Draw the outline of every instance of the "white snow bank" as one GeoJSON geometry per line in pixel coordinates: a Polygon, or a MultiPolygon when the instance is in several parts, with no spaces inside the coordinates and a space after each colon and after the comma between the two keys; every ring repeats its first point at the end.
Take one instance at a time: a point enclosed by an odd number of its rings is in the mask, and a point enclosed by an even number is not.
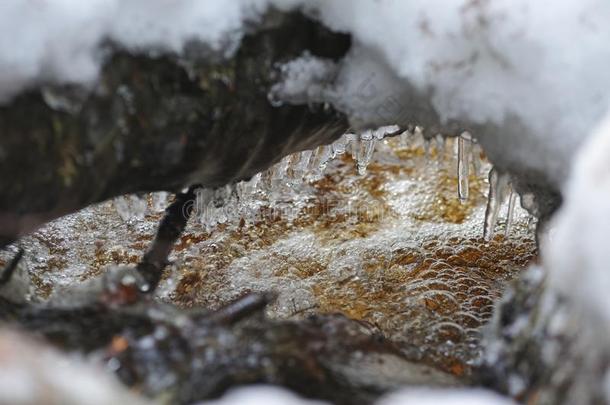
{"type": "Polygon", "coordinates": [[[487,390],[479,389],[442,389],[420,388],[415,388],[411,389],[405,389],[389,395],[377,402],[377,405],[476,405],[517,405],[513,401],[487,390]]]}
{"type": "Polygon", "coordinates": [[[177,0],[2,0],[0,4],[0,103],[27,87],[40,81],[67,83],[90,83],[96,79],[101,61],[100,46],[104,40],[110,39],[130,48],[180,52],[189,40],[198,39],[208,44],[213,51],[228,52],[234,50],[242,35],[244,22],[257,19],[267,8],[268,0],[177,0]]]}
{"type": "Polygon", "coordinates": [[[548,277],[551,287],[558,290],[574,301],[576,311],[581,311],[592,325],[596,325],[598,334],[607,342],[607,335],[610,330],[610,249],[608,249],[608,238],[610,228],[610,112],[578,154],[574,164],[574,169],[565,190],[564,204],[554,219],[547,239],[543,247],[543,262],[548,269],[548,277]]]}
{"type": "MultiPolygon", "coordinates": [[[[415,388],[406,389],[387,395],[375,403],[379,405],[435,405],[439,404],[448,405],[514,405],[514,402],[489,391],[478,389],[448,389],[415,388]]],[[[209,401],[201,404],[210,405],[320,405],[327,403],[303,399],[282,388],[271,386],[251,386],[232,390],[217,401],[209,401]]]]}
{"type": "Polygon", "coordinates": [[[336,90],[348,106],[344,109],[385,114],[394,109],[394,116],[406,115],[429,125],[431,119],[444,123],[454,120],[467,125],[485,126],[474,132],[493,159],[507,167],[540,171],[559,184],[569,171],[570,156],[610,106],[610,26],[610,2],[603,0],[560,0],[552,3],[524,0],[473,1],[469,0],[372,1],[364,0],[309,1],[309,8],[321,9],[322,20],[332,28],[351,32],[361,48],[344,71],[347,77],[336,90]],[[385,62],[403,83],[388,79],[385,62]],[[375,59],[378,66],[365,65],[375,59]]]}
{"type": "Polygon", "coordinates": [[[604,0],[561,0],[550,4],[525,0],[474,1],[468,0],[429,0],[413,1],[389,0],[316,0],[305,2],[304,8],[320,18],[330,29],[352,33],[354,46],[337,71],[335,81],[321,90],[317,72],[323,61],[316,64],[299,58],[283,67],[290,72],[280,89],[285,89],[284,100],[290,102],[316,101],[330,102],[349,115],[355,127],[373,127],[391,124],[418,124],[455,135],[465,128],[470,129],[482,144],[494,163],[514,172],[543,174],[547,181],[560,185],[569,172],[572,155],[610,106],[610,30],[610,3],[604,0]],[[305,62],[312,66],[312,74],[304,74],[305,62]],[[303,89],[300,99],[294,92],[303,89]]]}
{"type": "Polygon", "coordinates": [[[0,404],[21,405],[44,405],[48,404],[79,405],[85,404],[92,405],[129,404],[135,405],[152,404],[151,401],[141,399],[131,393],[112,376],[101,368],[74,357],[67,356],[16,332],[3,329],[0,332],[0,404]]]}
{"type": "Polygon", "coordinates": [[[280,387],[261,385],[234,389],[230,391],[221,398],[213,401],[206,401],[201,404],[208,405],[296,405],[324,405],[326,402],[302,399],[293,393],[280,387]]]}

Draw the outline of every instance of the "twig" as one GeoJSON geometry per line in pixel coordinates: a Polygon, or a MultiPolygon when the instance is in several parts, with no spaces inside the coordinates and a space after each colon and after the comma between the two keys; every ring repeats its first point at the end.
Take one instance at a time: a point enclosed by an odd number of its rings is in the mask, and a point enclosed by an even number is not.
{"type": "Polygon", "coordinates": [[[23,255],[24,250],[20,248],[15,256],[2,271],[0,274],[0,286],[7,284],[11,279],[17,266],[23,255]]]}
{"type": "Polygon", "coordinates": [[[208,320],[215,322],[219,322],[229,324],[233,324],[257,312],[262,310],[271,302],[276,299],[276,294],[272,293],[250,293],[223,307],[209,315],[208,320]]]}
{"type": "Polygon", "coordinates": [[[145,292],[152,293],[156,289],[161,279],[163,271],[168,263],[168,258],[175,243],[184,230],[193,210],[193,204],[195,200],[195,191],[199,186],[193,186],[183,193],[177,194],[174,202],[166,209],[164,218],[161,221],[154,240],[138,265],[137,269],[147,282],[149,289],[145,292]]]}

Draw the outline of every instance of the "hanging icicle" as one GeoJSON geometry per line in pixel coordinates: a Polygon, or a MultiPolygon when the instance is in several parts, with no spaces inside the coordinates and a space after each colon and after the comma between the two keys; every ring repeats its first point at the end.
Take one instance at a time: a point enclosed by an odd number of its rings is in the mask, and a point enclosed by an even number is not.
{"type": "Polygon", "coordinates": [[[330,145],[325,145],[319,147],[316,151],[314,162],[317,166],[312,169],[322,172],[326,169],[328,163],[331,158],[332,154],[332,150],[330,145]]]}
{"type": "Polygon", "coordinates": [[[412,133],[408,130],[405,131],[399,135],[399,147],[401,148],[405,148],[408,146],[410,137],[412,136],[412,133]]]}
{"type": "Polygon", "coordinates": [[[488,241],[493,237],[493,233],[497,222],[499,212],[508,183],[508,176],[504,174],[499,173],[496,168],[492,168],[489,173],[489,193],[488,197],[484,223],[484,239],[488,241]]]}
{"type": "Polygon", "coordinates": [[[272,167],[271,172],[271,177],[272,187],[275,188],[281,187],[283,184],[287,184],[288,178],[288,170],[291,160],[291,156],[285,156],[282,160],[272,167]]]}
{"type": "Polygon", "coordinates": [[[441,134],[437,134],[435,137],[437,154],[437,162],[440,168],[444,164],[445,158],[445,145],[446,147],[445,139],[441,134]]]}
{"type": "Polygon", "coordinates": [[[124,222],[131,224],[143,220],[147,211],[147,201],[146,199],[135,194],[116,197],[113,201],[114,206],[116,211],[124,222]]]}
{"type": "Polygon", "coordinates": [[[469,167],[471,151],[471,135],[467,132],[463,132],[458,138],[457,165],[458,189],[458,195],[460,202],[464,203],[468,200],[469,194],[469,167]]]}
{"type": "Polygon", "coordinates": [[[311,150],[308,150],[300,152],[298,160],[294,166],[292,175],[295,182],[302,181],[306,174],[307,174],[310,163],[313,153],[311,150]]]}
{"type": "Polygon", "coordinates": [[[170,193],[162,191],[153,193],[152,194],[151,198],[152,202],[151,209],[152,213],[160,213],[164,211],[167,207],[170,193]]]}
{"type": "Polygon", "coordinates": [[[400,129],[397,125],[391,125],[389,126],[383,126],[373,131],[373,136],[378,140],[382,140],[384,137],[388,135],[397,133],[400,129]]]}
{"type": "Polygon", "coordinates": [[[342,137],[335,141],[331,146],[331,159],[335,159],[336,157],[344,154],[346,150],[346,147],[347,141],[345,136],[342,136],[342,137]]]}
{"type": "Polygon", "coordinates": [[[360,138],[360,147],[357,159],[357,167],[359,175],[363,175],[366,173],[366,169],[372,157],[375,147],[376,138],[373,137],[372,131],[368,130],[363,133],[360,138]]]}
{"type": "Polygon", "coordinates": [[[516,203],[517,199],[517,193],[513,190],[511,185],[511,190],[509,196],[509,201],[506,220],[505,233],[505,237],[508,237],[510,233],[512,226],[515,208],[516,203]]]}
{"type": "Polygon", "coordinates": [[[353,133],[346,133],[345,137],[351,156],[354,161],[357,161],[357,159],[359,151],[359,146],[360,144],[358,135],[357,135],[353,133]]]}

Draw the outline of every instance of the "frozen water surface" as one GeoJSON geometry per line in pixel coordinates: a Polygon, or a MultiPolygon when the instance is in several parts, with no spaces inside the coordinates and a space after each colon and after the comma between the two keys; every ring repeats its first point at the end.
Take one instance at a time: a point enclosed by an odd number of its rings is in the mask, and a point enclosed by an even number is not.
{"type": "MultiPolygon", "coordinates": [[[[339,312],[374,325],[412,357],[458,375],[467,374],[479,354],[480,328],[491,318],[494,300],[500,296],[505,282],[512,279],[537,256],[528,214],[513,202],[511,228],[505,237],[508,203],[498,208],[496,234],[488,241],[483,238],[490,166],[481,155],[469,155],[451,139],[427,142],[418,131],[388,138],[371,131],[362,136],[349,134],[334,145],[286,157],[278,164],[247,182],[212,190],[202,190],[194,202],[195,214],[176,246],[158,297],[184,307],[218,307],[248,291],[278,291],[278,300],[267,309],[270,316],[280,318],[304,317],[308,314],[339,312]],[[468,199],[461,202],[458,193],[459,177],[468,174],[468,199]],[[370,152],[367,142],[376,142],[375,152],[370,152]],[[362,174],[363,159],[367,170],[362,174]],[[462,166],[469,161],[468,171],[462,166]]],[[[55,221],[19,243],[26,249],[25,262],[38,299],[45,299],[54,290],[86,280],[105,271],[109,264],[136,264],[152,238],[162,214],[158,208],[168,195],[129,196],[109,201],[55,221]]]]}

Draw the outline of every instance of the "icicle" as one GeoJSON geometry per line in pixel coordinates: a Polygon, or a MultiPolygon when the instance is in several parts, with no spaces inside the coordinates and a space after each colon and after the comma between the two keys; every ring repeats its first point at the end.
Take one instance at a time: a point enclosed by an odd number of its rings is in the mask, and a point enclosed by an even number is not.
{"type": "Polygon", "coordinates": [[[441,134],[437,134],[435,137],[436,142],[437,146],[436,145],[437,153],[437,161],[440,167],[444,162],[445,154],[445,139],[441,134]]]}
{"type": "Polygon", "coordinates": [[[461,202],[463,203],[467,201],[469,196],[469,177],[470,147],[471,137],[469,133],[465,132],[458,137],[458,150],[457,154],[458,156],[457,163],[458,185],[458,196],[461,202]]]}
{"type": "Polygon", "coordinates": [[[311,170],[316,171],[325,171],[327,164],[331,157],[331,147],[328,145],[324,145],[317,148],[313,157],[310,162],[310,166],[311,170]]]}
{"type": "Polygon", "coordinates": [[[471,162],[473,170],[474,174],[478,176],[481,172],[482,166],[481,158],[481,154],[482,150],[480,144],[474,139],[472,140],[471,149],[471,162]]]}
{"type": "Polygon", "coordinates": [[[241,181],[237,183],[236,182],[235,188],[238,200],[241,201],[247,199],[250,194],[249,192],[248,181],[241,181]]]}
{"type": "Polygon", "coordinates": [[[345,137],[342,137],[337,140],[331,145],[331,159],[333,159],[340,155],[344,154],[346,150],[346,141],[345,137]]]}
{"type": "Polygon", "coordinates": [[[432,155],[432,148],[430,139],[424,138],[424,161],[427,162],[429,161],[432,155]]]}
{"type": "Polygon", "coordinates": [[[152,212],[154,213],[158,213],[164,211],[167,207],[168,203],[169,193],[168,192],[160,191],[162,192],[158,192],[152,193],[152,212]]]}
{"type": "Polygon", "coordinates": [[[412,135],[412,134],[409,130],[405,130],[399,137],[399,147],[403,148],[407,148],[409,140],[412,135]]]}
{"type": "Polygon", "coordinates": [[[345,136],[347,144],[348,144],[352,159],[357,162],[357,158],[359,151],[359,138],[356,134],[350,133],[346,133],[345,136]]]}
{"type": "Polygon", "coordinates": [[[331,159],[332,157],[332,150],[331,146],[323,146],[320,154],[318,168],[322,173],[326,168],[328,163],[331,159]]]}
{"type": "Polygon", "coordinates": [[[261,178],[260,185],[263,190],[271,190],[273,187],[273,175],[274,169],[275,168],[271,167],[261,173],[261,178]]]}
{"type": "Polygon", "coordinates": [[[510,233],[513,221],[514,212],[517,198],[517,192],[516,194],[512,188],[511,188],[507,213],[505,231],[505,236],[508,237],[510,233]]]}
{"type": "Polygon", "coordinates": [[[227,222],[229,218],[227,214],[227,207],[230,207],[232,200],[234,186],[231,183],[223,187],[220,187],[214,190],[213,197],[210,202],[211,208],[211,217],[212,225],[215,225],[217,223],[223,223],[227,222]]]}
{"type": "Polygon", "coordinates": [[[134,194],[129,196],[131,204],[131,213],[132,219],[137,221],[139,220],[143,220],[146,214],[147,208],[147,200],[144,198],[134,194]]]}
{"type": "Polygon", "coordinates": [[[252,198],[254,194],[258,191],[258,185],[262,177],[262,173],[258,173],[249,180],[240,182],[235,185],[235,189],[237,197],[239,201],[246,201],[252,198]]]}
{"type": "Polygon", "coordinates": [[[244,192],[243,196],[244,198],[259,191],[259,186],[261,182],[262,178],[262,172],[261,174],[260,172],[255,175],[247,182],[246,187],[244,187],[244,192]]]}
{"type": "Polygon", "coordinates": [[[360,138],[360,149],[358,154],[357,163],[357,167],[359,175],[363,175],[366,173],[366,169],[370,161],[374,151],[376,139],[373,138],[373,134],[370,130],[363,133],[360,138]]]}
{"type": "Polygon", "coordinates": [[[282,186],[282,185],[287,183],[287,173],[290,163],[291,156],[285,156],[282,160],[272,167],[271,179],[273,187],[277,188],[282,186]]]}
{"type": "Polygon", "coordinates": [[[374,131],[373,132],[373,136],[378,140],[382,140],[386,135],[395,133],[399,131],[401,129],[396,125],[391,125],[389,126],[384,126],[380,127],[374,131]]]}
{"type": "Polygon", "coordinates": [[[492,168],[489,173],[489,193],[485,215],[484,228],[484,239],[487,241],[491,240],[497,221],[498,215],[502,202],[505,190],[508,183],[508,176],[500,173],[494,168],[492,168]]]}
{"type": "Polygon", "coordinates": [[[197,217],[200,223],[207,229],[209,220],[211,215],[210,210],[210,203],[213,198],[214,193],[212,189],[199,189],[196,191],[196,195],[195,212],[192,214],[197,217]]]}
{"type": "Polygon", "coordinates": [[[147,209],[147,200],[134,194],[126,196],[116,197],[113,202],[116,210],[122,220],[128,223],[132,223],[136,221],[144,219],[147,209]]]}
{"type": "Polygon", "coordinates": [[[528,217],[527,224],[527,229],[532,232],[536,232],[537,224],[537,217],[533,215],[530,214],[528,217]]]}
{"type": "Polygon", "coordinates": [[[300,153],[294,153],[289,155],[285,158],[287,162],[286,173],[287,183],[290,184],[294,183],[295,173],[295,171],[300,159],[300,153]]]}
{"type": "Polygon", "coordinates": [[[293,178],[295,181],[302,180],[308,171],[308,169],[313,152],[311,150],[307,150],[300,153],[298,160],[295,164],[293,170],[293,178]]]}
{"type": "Polygon", "coordinates": [[[131,218],[129,204],[126,196],[119,196],[114,199],[113,202],[114,207],[117,213],[125,223],[126,222],[131,218]]]}

